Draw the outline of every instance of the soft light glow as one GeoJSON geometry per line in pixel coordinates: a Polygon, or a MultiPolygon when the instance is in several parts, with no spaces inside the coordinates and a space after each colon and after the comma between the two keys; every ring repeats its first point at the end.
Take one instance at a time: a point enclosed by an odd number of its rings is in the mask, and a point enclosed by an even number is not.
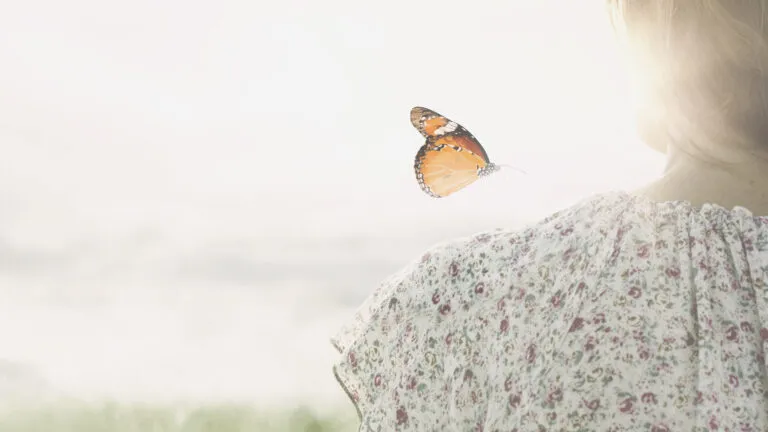
{"type": "Polygon", "coordinates": [[[130,399],[242,399],[266,405],[308,398],[314,403],[346,401],[329,370],[335,355],[327,339],[378,281],[439,239],[499,226],[518,226],[601,190],[638,187],[661,167],[661,157],[636,141],[625,83],[607,21],[598,3],[563,0],[471,3],[455,1],[317,2],[308,0],[197,2],[141,0],[126,3],[36,0],[9,2],[0,15],[0,138],[4,152],[0,181],[0,358],[34,365],[55,393],[130,399]],[[502,171],[445,200],[433,200],[419,190],[410,165],[422,140],[407,119],[413,105],[428,106],[462,123],[478,137],[495,161],[523,168],[529,175],[502,171]]]}

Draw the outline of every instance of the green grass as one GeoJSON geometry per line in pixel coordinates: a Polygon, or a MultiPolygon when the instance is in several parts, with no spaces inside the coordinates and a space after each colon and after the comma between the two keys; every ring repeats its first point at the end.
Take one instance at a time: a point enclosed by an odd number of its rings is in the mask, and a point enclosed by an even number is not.
{"type": "Polygon", "coordinates": [[[206,406],[187,408],[167,406],[139,405],[127,405],[111,403],[96,405],[73,403],[58,403],[46,405],[7,408],[0,411],[0,431],[5,432],[278,432],[354,432],[359,424],[354,410],[339,410],[335,413],[318,413],[305,407],[282,411],[265,411],[253,407],[232,405],[206,406]]]}

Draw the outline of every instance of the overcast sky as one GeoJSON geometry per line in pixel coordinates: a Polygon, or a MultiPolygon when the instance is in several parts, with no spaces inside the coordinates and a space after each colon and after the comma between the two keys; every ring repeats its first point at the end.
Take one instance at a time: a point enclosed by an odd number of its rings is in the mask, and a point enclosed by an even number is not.
{"type": "Polygon", "coordinates": [[[499,226],[519,226],[595,192],[639,186],[661,170],[662,159],[635,140],[625,83],[600,0],[480,1],[226,1],[135,0],[130,2],[28,0],[2,2],[0,12],[0,358],[34,366],[55,390],[89,397],[160,398],[237,398],[265,403],[331,395],[344,400],[330,373],[330,335],[379,280],[439,239],[499,226]],[[446,199],[435,200],[420,192],[412,172],[413,156],[424,141],[409,123],[409,110],[414,105],[427,106],[463,124],[483,143],[492,160],[526,169],[528,176],[502,171],[446,199]]]}

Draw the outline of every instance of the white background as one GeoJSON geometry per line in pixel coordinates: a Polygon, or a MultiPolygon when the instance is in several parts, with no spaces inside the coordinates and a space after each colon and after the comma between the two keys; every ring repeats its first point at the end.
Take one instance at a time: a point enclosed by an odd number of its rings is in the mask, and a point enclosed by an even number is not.
{"type": "Polygon", "coordinates": [[[439,240],[501,226],[519,226],[596,192],[639,186],[661,170],[662,157],[636,141],[624,78],[602,1],[538,0],[460,2],[456,1],[198,1],[0,0],[0,360],[28,367],[18,386],[88,398],[114,397],[127,400],[242,400],[264,405],[347,401],[329,371],[335,355],[327,339],[378,282],[439,240]],[[429,107],[463,124],[483,143],[493,161],[523,168],[528,176],[504,170],[448,198],[436,201],[419,191],[412,170],[413,156],[424,141],[408,122],[414,104],[429,107]]]}

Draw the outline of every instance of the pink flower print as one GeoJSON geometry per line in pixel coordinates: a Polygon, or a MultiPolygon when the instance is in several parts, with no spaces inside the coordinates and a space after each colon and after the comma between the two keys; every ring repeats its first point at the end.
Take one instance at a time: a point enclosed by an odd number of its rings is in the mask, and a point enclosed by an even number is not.
{"type": "Polygon", "coordinates": [[[575,318],[569,330],[569,332],[574,332],[583,328],[584,324],[584,319],[579,317],[578,317],[576,318],[575,318]]]}
{"type": "Polygon", "coordinates": [[[656,404],[657,400],[655,394],[651,392],[646,392],[641,396],[641,400],[643,403],[650,404],[656,404]]]}
{"type": "Polygon", "coordinates": [[[650,358],[650,354],[648,350],[647,349],[643,349],[639,352],[638,356],[639,354],[640,359],[644,360],[648,360],[650,358]]]}
{"type": "Polygon", "coordinates": [[[675,278],[679,278],[680,274],[680,270],[677,268],[669,268],[666,270],[666,274],[668,277],[675,278]]]}
{"type": "Polygon", "coordinates": [[[439,304],[440,300],[440,296],[438,291],[437,291],[432,295],[431,300],[433,304],[439,304]]]}
{"type": "Polygon", "coordinates": [[[559,308],[561,304],[561,297],[558,295],[554,295],[551,299],[551,303],[554,308],[559,308]]]}
{"type": "Polygon", "coordinates": [[[516,298],[517,300],[521,300],[525,298],[526,293],[525,289],[521,288],[518,293],[517,297],[516,298]]]}
{"type": "Polygon", "coordinates": [[[516,408],[520,405],[521,401],[521,396],[518,392],[517,394],[511,394],[509,397],[509,404],[512,408],[516,408]]]}
{"type": "Polygon", "coordinates": [[[649,250],[649,245],[645,244],[638,248],[637,256],[641,258],[646,258],[650,255],[649,250]]]}
{"type": "Polygon", "coordinates": [[[632,297],[636,299],[641,297],[641,291],[638,287],[634,286],[629,290],[628,294],[631,298],[632,297]]]}
{"type": "Polygon", "coordinates": [[[506,333],[507,332],[509,327],[509,323],[508,319],[505,318],[501,321],[500,326],[500,331],[504,333],[506,333]]]}
{"type": "Polygon", "coordinates": [[[595,340],[596,339],[592,336],[589,336],[586,343],[584,347],[585,351],[589,351],[593,350],[596,345],[595,340]]]}
{"type": "Polygon", "coordinates": [[[449,272],[450,276],[454,277],[458,275],[459,271],[459,267],[458,263],[454,261],[454,262],[451,263],[449,267],[449,272]]]}
{"type": "Polygon", "coordinates": [[[553,402],[558,402],[562,401],[563,397],[563,394],[562,389],[558,388],[551,391],[548,395],[548,402],[552,403],[553,402]]]}
{"type": "Polygon", "coordinates": [[[534,344],[530,344],[526,351],[526,359],[529,363],[533,363],[536,359],[536,345],[534,344]]]}
{"type": "Polygon", "coordinates": [[[450,304],[444,304],[440,306],[439,310],[440,314],[445,315],[449,314],[451,310],[451,308],[450,304]]]}
{"type": "Polygon", "coordinates": [[[404,407],[399,407],[396,412],[397,425],[402,425],[406,424],[408,420],[408,416],[406,411],[404,407]]]}
{"type": "Polygon", "coordinates": [[[584,403],[589,409],[594,410],[598,409],[600,405],[600,403],[599,399],[593,399],[595,400],[587,401],[585,400],[583,401],[584,403]]]}
{"type": "Polygon", "coordinates": [[[415,377],[410,377],[410,378],[406,386],[407,391],[408,390],[412,390],[416,387],[417,383],[417,381],[415,377]]]}
{"type": "Polygon", "coordinates": [[[701,259],[698,266],[700,270],[710,271],[710,268],[703,259],[702,261],[701,259]]]}
{"type": "Polygon", "coordinates": [[[738,387],[739,385],[739,381],[738,377],[732,374],[729,377],[729,383],[734,387],[738,387]]]}
{"type": "Polygon", "coordinates": [[[619,406],[619,410],[623,413],[628,413],[632,411],[633,409],[633,402],[632,398],[626,398],[619,406]]]}
{"type": "Polygon", "coordinates": [[[710,417],[709,424],[708,423],[710,430],[716,430],[719,428],[719,424],[717,419],[714,415],[710,417]]]}
{"type": "Polygon", "coordinates": [[[575,249],[573,248],[568,248],[563,254],[563,260],[568,261],[572,256],[572,255],[575,251],[575,249]]]}
{"type": "Polygon", "coordinates": [[[484,282],[478,282],[475,286],[475,290],[474,290],[476,294],[481,294],[484,292],[485,284],[484,282]]]}
{"type": "Polygon", "coordinates": [[[731,340],[729,341],[734,341],[738,339],[738,327],[734,325],[731,325],[726,332],[726,339],[731,340]]]}
{"type": "Polygon", "coordinates": [[[512,377],[510,375],[505,381],[504,385],[505,391],[509,391],[512,389],[513,383],[512,377]]]}
{"type": "Polygon", "coordinates": [[[374,379],[374,385],[378,387],[379,386],[381,385],[382,379],[381,375],[379,374],[377,374],[374,379]]]}

